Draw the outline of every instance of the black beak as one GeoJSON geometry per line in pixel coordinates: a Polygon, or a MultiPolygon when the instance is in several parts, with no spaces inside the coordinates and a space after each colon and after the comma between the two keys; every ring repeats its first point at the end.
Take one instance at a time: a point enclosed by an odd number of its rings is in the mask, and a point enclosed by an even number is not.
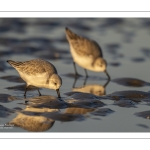
{"type": "Polygon", "coordinates": [[[56,89],[56,91],[59,99],[60,97],[61,99],[59,89],[56,89]]]}
{"type": "Polygon", "coordinates": [[[111,79],[107,71],[108,70],[103,71],[105,72],[108,78],[109,81],[111,79]]]}

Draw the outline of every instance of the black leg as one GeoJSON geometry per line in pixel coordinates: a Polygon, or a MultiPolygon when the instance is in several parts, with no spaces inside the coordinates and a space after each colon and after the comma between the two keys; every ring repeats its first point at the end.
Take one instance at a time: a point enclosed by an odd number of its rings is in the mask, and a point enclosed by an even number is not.
{"type": "Polygon", "coordinates": [[[77,72],[76,65],[74,61],[73,63],[75,72],[75,76],[79,76],[79,74],[77,72]]]}
{"type": "Polygon", "coordinates": [[[39,95],[40,97],[41,95],[41,94],[39,90],[39,88],[37,88],[39,95]]]}
{"type": "Polygon", "coordinates": [[[88,74],[86,69],[83,70],[85,70],[86,78],[88,78],[88,74]]]}
{"type": "Polygon", "coordinates": [[[25,89],[24,96],[26,99],[26,93],[28,88],[28,84],[25,89]]]}
{"type": "MultiPolygon", "coordinates": [[[[27,84],[26,86],[24,96],[24,97],[26,100],[26,93],[28,88],[27,84]]],[[[27,104],[28,100],[27,102],[25,99],[25,104],[27,104]]]]}

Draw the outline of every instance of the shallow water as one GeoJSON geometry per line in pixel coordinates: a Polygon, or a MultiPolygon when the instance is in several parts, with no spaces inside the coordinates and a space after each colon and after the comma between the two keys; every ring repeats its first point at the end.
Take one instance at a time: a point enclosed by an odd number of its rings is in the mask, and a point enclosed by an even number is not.
{"type": "Polygon", "coordinates": [[[9,19],[4,18],[0,20],[0,93],[0,132],[28,132],[32,131],[37,132],[149,132],[150,128],[150,109],[150,93],[149,91],[150,81],[149,77],[150,73],[149,67],[150,61],[150,33],[149,28],[150,26],[149,19],[145,18],[141,19],[127,18],[95,18],[91,19],[85,18],[57,18],[29,19],[13,18],[9,19]],[[102,48],[104,57],[107,61],[108,66],[107,69],[111,77],[110,81],[107,80],[107,76],[103,73],[99,73],[88,71],[89,78],[85,79],[85,73],[83,69],[77,66],[78,71],[81,76],[75,80],[74,75],[74,70],[71,56],[69,50],[69,46],[65,36],[65,27],[68,27],[76,33],[94,40],[98,42],[102,48]],[[42,96],[38,97],[38,92],[33,86],[28,90],[26,99],[23,97],[25,84],[19,76],[16,70],[11,67],[5,60],[13,60],[24,61],[29,60],[34,58],[41,58],[49,61],[54,64],[63,81],[62,87],[60,88],[61,100],[57,98],[57,91],[46,89],[40,89],[42,96]]]}

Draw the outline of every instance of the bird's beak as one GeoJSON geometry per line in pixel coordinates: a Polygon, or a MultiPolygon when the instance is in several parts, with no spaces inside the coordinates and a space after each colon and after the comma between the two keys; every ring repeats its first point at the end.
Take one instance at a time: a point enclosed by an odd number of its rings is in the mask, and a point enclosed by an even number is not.
{"type": "Polygon", "coordinates": [[[61,99],[59,89],[56,89],[56,91],[59,99],[60,97],[61,99]]]}
{"type": "Polygon", "coordinates": [[[103,71],[105,72],[108,78],[109,81],[111,79],[107,71],[108,70],[103,71]]]}

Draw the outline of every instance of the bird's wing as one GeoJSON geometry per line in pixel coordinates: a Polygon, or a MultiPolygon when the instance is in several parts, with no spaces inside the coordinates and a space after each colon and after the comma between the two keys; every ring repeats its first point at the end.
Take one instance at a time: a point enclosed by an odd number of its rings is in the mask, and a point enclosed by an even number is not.
{"type": "Polygon", "coordinates": [[[103,57],[101,48],[100,47],[96,42],[88,39],[82,38],[81,38],[77,40],[71,40],[71,45],[76,52],[76,53],[80,55],[91,56],[94,58],[101,57],[103,57]]]}
{"type": "Polygon", "coordinates": [[[88,38],[84,38],[80,36],[79,36],[71,31],[70,29],[66,28],[66,36],[68,41],[73,48],[76,52],[77,53],[80,55],[91,56],[95,58],[99,57],[103,57],[102,51],[100,45],[99,47],[98,43],[92,40],[86,39],[88,38]]]}
{"type": "Polygon", "coordinates": [[[54,73],[57,73],[57,71],[55,67],[50,63],[46,61],[38,59],[34,59],[34,60],[22,62],[10,61],[8,62],[15,68],[17,69],[15,70],[21,71],[19,72],[25,73],[32,76],[45,73],[49,76],[54,73]]]}

